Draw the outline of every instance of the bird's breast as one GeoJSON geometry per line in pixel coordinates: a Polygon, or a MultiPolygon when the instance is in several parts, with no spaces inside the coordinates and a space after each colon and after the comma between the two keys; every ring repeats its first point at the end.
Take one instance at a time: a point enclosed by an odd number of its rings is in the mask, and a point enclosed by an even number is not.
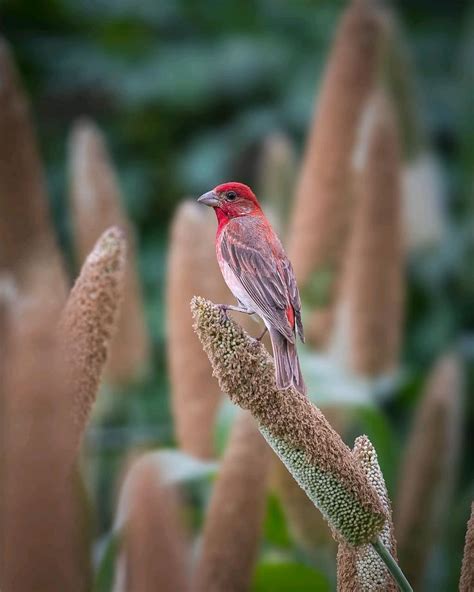
{"type": "Polygon", "coordinates": [[[217,260],[225,282],[236,299],[246,306],[250,310],[254,310],[255,306],[253,302],[230,266],[225,260],[222,255],[221,248],[221,240],[216,240],[216,250],[217,260]]]}

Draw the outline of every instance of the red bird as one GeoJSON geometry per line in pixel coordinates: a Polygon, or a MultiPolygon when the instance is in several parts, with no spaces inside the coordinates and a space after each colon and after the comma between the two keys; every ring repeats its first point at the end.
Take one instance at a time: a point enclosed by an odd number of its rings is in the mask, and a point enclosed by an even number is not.
{"type": "Polygon", "coordinates": [[[300,393],[305,394],[306,390],[301,371],[296,348],[296,332],[304,343],[304,337],[301,316],[301,303],[298,289],[291,264],[278,238],[264,214],[255,195],[248,186],[235,182],[229,182],[218,186],[199,197],[198,202],[214,208],[218,222],[216,238],[216,252],[219,265],[225,281],[238,302],[238,306],[221,305],[224,311],[231,310],[260,316],[270,334],[274,355],[276,374],[276,383],[279,389],[286,389],[293,385],[300,393]]]}

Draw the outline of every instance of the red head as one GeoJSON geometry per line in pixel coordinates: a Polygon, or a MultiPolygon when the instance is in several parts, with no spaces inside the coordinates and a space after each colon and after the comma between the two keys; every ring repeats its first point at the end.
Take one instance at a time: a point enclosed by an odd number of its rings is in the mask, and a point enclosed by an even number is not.
{"type": "Polygon", "coordinates": [[[220,222],[233,218],[261,212],[260,206],[255,195],[249,187],[241,183],[235,182],[229,182],[217,186],[212,190],[202,195],[198,200],[199,202],[214,208],[217,216],[220,222]]]}

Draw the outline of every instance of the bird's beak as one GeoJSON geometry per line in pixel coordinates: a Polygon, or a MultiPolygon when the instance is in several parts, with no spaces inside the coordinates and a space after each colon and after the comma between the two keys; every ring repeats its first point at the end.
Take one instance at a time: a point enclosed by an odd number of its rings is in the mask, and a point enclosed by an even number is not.
{"type": "Polygon", "coordinates": [[[215,192],[211,190],[200,196],[197,201],[200,203],[204,204],[211,207],[215,207],[219,205],[220,203],[218,198],[215,192]]]}

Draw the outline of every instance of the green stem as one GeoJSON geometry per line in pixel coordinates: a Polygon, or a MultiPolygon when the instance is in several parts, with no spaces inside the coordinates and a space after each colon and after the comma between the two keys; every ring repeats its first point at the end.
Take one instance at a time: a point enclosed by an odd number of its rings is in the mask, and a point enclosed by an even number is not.
{"type": "Polygon", "coordinates": [[[399,566],[388,550],[378,537],[372,544],[372,545],[390,572],[402,592],[413,592],[412,588],[399,566]]]}

